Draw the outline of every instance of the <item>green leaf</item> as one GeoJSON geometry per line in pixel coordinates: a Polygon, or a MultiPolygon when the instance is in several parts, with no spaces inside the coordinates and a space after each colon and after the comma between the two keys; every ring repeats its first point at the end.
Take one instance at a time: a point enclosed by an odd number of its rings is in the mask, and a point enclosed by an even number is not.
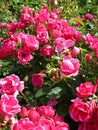
{"type": "Polygon", "coordinates": [[[68,113],[68,105],[67,105],[64,103],[60,104],[59,104],[57,108],[57,113],[61,116],[66,116],[68,113]]]}
{"type": "Polygon", "coordinates": [[[35,94],[35,98],[38,98],[46,94],[47,93],[43,91],[43,88],[39,89],[35,94]]]}
{"type": "Polygon", "coordinates": [[[83,26],[84,26],[84,22],[79,18],[74,18],[74,22],[79,23],[83,26]]]}
{"type": "Polygon", "coordinates": [[[61,95],[62,88],[60,87],[55,87],[54,89],[53,87],[47,95],[48,98],[51,99],[59,98],[61,95]]]}

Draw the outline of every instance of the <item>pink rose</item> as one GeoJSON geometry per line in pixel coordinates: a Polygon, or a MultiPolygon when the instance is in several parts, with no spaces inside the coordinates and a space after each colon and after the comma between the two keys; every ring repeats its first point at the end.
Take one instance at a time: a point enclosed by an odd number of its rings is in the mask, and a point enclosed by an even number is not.
{"type": "Polygon", "coordinates": [[[22,39],[23,44],[24,48],[28,48],[30,51],[34,51],[39,49],[39,42],[36,38],[35,36],[31,35],[24,35],[24,37],[22,39]]]}
{"type": "Polygon", "coordinates": [[[36,30],[37,36],[37,40],[42,44],[43,43],[47,43],[49,38],[47,29],[43,26],[39,25],[40,26],[37,26],[36,30]]]}
{"type": "Polygon", "coordinates": [[[30,120],[33,122],[38,122],[40,118],[40,116],[38,112],[36,110],[32,109],[31,109],[28,114],[29,121],[30,120]]]}
{"type": "Polygon", "coordinates": [[[29,49],[27,48],[21,48],[23,47],[19,48],[17,55],[17,59],[18,59],[20,64],[25,65],[26,64],[33,59],[33,57],[29,49]]]}
{"type": "Polygon", "coordinates": [[[85,122],[80,124],[79,125],[78,130],[98,130],[98,124],[97,123],[89,122],[85,122]]]}
{"type": "Polygon", "coordinates": [[[69,130],[69,125],[66,123],[62,123],[58,124],[55,128],[55,130],[69,130]]]}
{"type": "Polygon", "coordinates": [[[33,122],[32,122],[27,118],[21,118],[19,121],[13,124],[11,130],[35,130],[33,129],[34,125],[33,122]]]}
{"type": "Polygon", "coordinates": [[[38,107],[37,110],[40,115],[46,117],[44,118],[50,117],[48,118],[53,118],[55,113],[55,109],[54,111],[53,108],[50,106],[43,106],[45,105],[38,107]]]}
{"type": "MultiPolygon", "coordinates": [[[[51,119],[45,118],[41,118],[38,123],[36,127],[35,126],[36,130],[56,130],[55,127],[54,121],[51,119]]],[[[35,129],[34,128],[34,130],[35,130],[35,129]]]]}
{"type": "Polygon", "coordinates": [[[71,51],[71,55],[72,57],[76,57],[77,55],[81,53],[81,49],[82,48],[78,47],[75,46],[71,51]]]}
{"type": "Polygon", "coordinates": [[[11,95],[18,96],[16,95],[24,89],[24,82],[22,81],[20,81],[19,77],[17,75],[13,74],[11,75],[6,77],[0,80],[0,87],[1,89],[0,90],[1,94],[5,94],[6,93],[7,95],[11,95]]]}
{"type": "Polygon", "coordinates": [[[65,56],[62,62],[61,67],[60,74],[64,76],[76,76],[78,74],[79,68],[80,64],[79,66],[79,60],[75,58],[73,58],[69,56],[65,56]]]}
{"type": "Polygon", "coordinates": [[[22,107],[20,112],[20,116],[23,117],[27,117],[28,116],[28,112],[26,108],[27,107],[22,107]]]}
{"type": "Polygon", "coordinates": [[[86,98],[92,95],[96,92],[97,88],[97,86],[92,84],[91,82],[84,82],[86,83],[81,83],[76,89],[76,95],[80,98],[86,98]]]}
{"type": "Polygon", "coordinates": [[[92,14],[88,13],[84,16],[88,19],[91,20],[94,16],[92,14]]]}
{"type": "Polygon", "coordinates": [[[45,75],[41,73],[35,73],[37,74],[33,74],[32,77],[32,85],[35,87],[42,87],[44,83],[43,76],[45,75]]]}
{"type": "Polygon", "coordinates": [[[48,45],[45,45],[40,51],[40,55],[43,56],[53,56],[54,54],[54,48],[53,50],[52,46],[48,45]]]}
{"type": "Polygon", "coordinates": [[[91,117],[93,110],[96,104],[95,105],[95,101],[92,101],[84,102],[80,99],[74,99],[76,100],[72,100],[72,104],[69,108],[69,113],[71,117],[74,121],[79,122],[79,121],[82,122],[88,121],[91,117]]]}
{"type": "Polygon", "coordinates": [[[85,57],[87,61],[91,61],[92,59],[92,55],[90,54],[86,54],[85,57]]]}
{"type": "Polygon", "coordinates": [[[0,49],[0,59],[3,59],[7,57],[8,55],[12,54],[13,51],[15,47],[15,42],[13,41],[9,38],[3,41],[1,46],[0,49]]]}
{"type": "Polygon", "coordinates": [[[0,105],[0,112],[4,115],[5,119],[5,120],[9,120],[10,118],[14,116],[19,112],[20,112],[20,107],[18,103],[18,101],[15,97],[11,95],[9,96],[5,94],[1,96],[0,105]]]}
{"type": "Polygon", "coordinates": [[[63,49],[67,49],[71,47],[75,44],[74,41],[69,39],[70,40],[65,40],[64,38],[60,37],[59,37],[55,39],[54,44],[56,46],[55,51],[58,52],[62,51],[63,49]]]}
{"type": "Polygon", "coordinates": [[[50,16],[48,7],[44,6],[44,8],[43,6],[39,13],[38,17],[38,21],[41,22],[46,22],[49,18],[49,14],[50,16]]]}

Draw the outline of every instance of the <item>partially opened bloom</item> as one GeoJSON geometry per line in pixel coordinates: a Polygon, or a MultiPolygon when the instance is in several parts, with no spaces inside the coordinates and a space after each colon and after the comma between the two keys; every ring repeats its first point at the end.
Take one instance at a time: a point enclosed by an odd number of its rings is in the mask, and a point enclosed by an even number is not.
{"type": "Polygon", "coordinates": [[[97,86],[92,84],[91,82],[84,82],[86,83],[81,83],[76,89],[76,95],[80,98],[86,98],[92,95],[96,92],[97,88],[97,86]]]}
{"type": "Polygon", "coordinates": [[[60,74],[64,76],[76,76],[78,73],[80,67],[79,60],[75,58],[73,58],[69,56],[65,56],[62,62],[60,70],[60,74]]]}
{"type": "Polygon", "coordinates": [[[44,83],[44,79],[43,78],[44,74],[40,73],[36,73],[32,75],[32,85],[35,87],[42,87],[44,83]]]}

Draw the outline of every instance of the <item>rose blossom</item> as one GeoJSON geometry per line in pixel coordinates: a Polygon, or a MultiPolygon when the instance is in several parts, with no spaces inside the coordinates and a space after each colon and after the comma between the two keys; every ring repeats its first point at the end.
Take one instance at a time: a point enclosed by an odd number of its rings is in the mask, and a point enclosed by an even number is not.
{"type": "Polygon", "coordinates": [[[53,50],[52,46],[48,45],[45,45],[40,51],[40,55],[43,56],[53,56],[54,54],[54,48],[53,50]]]}
{"type": "Polygon", "coordinates": [[[35,109],[31,109],[28,114],[29,121],[30,120],[33,122],[38,122],[39,118],[40,120],[40,116],[39,113],[35,110],[37,109],[33,110],[35,109]]]}
{"type": "Polygon", "coordinates": [[[55,110],[52,110],[54,109],[50,106],[43,106],[45,105],[38,107],[37,110],[40,115],[48,118],[49,116],[49,118],[53,118],[55,113],[55,110]]]}
{"type": "Polygon", "coordinates": [[[60,74],[64,76],[76,76],[78,74],[79,68],[79,60],[75,58],[73,58],[69,56],[65,56],[62,62],[61,67],[60,74]]]}
{"type": "Polygon", "coordinates": [[[26,107],[22,107],[20,112],[20,116],[23,117],[27,117],[28,116],[28,112],[26,107]]]}
{"type": "Polygon", "coordinates": [[[72,57],[76,57],[77,55],[81,53],[81,49],[82,48],[78,47],[75,46],[71,51],[71,53],[72,57]]]}
{"type": "Polygon", "coordinates": [[[58,52],[62,51],[63,49],[67,49],[71,47],[75,44],[73,40],[65,40],[64,38],[60,37],[56,38],[54,41],[54,45],[56,46],[55,51],[58,52]]]}
{"type": "Polygon", "coordinates": [[[24,47],[29,49],[30,51],[34,51],[39,49],[39,42],[36,38],[36,37],[32,35],[28,35],[24,34],[24,37],[22,39],[23,45],[24,47]]]}
{"type": "Polygon", "coordinates": [[[6,77],[0,80],[0,92],[1,94],[5,94],[6,93],[8,95],[12,95],[17,96],[18,92],[21,92],[24,88],[24,82],[22,81],[20,81],[19,77],[17,75],[13,74],[11,75],[6,77]]]}
{"type": "Polygon", "coordinates": [[[35,130],[33,129],[34,125],[33,122],[32,122],[27,118],[21,118],[19,121],[13,124],[12,123],[12,127],[11,130],[35,130]]]}
{"type": "MultiPolygon", "coordinates": [[[[35,128],[34,130],[55,130],[55,124],[54,122],[53,119],[48,119],[48,118],[41,118],[38,123],[34,128],[35,128]]],[[[32,129],[33,130],[33,129],[32,129]]]]}
{"type": "Polygon", "coordinates": [[[85,57],[87,61],[91,61],[92,59],[92,55],[90,54],[86,54],[85,57]]]}
{"type": "Polygon", "coordinates": [[[44,83],[43,76],[45,75],[41,73],[35,73],[37,74],[33,74],[32,77],[32,85],[35,87],[42,87],[44,83]]]}
{"type": "Polygon", "coordinates": [[[84,16],[88,19],[91,20],[94,16],[92,14],[88,13],[84,16]]]}
{"type": "Polygon", "coordinates": [[[66,123],[62,123],[58,124],[55,128],[55,130],[69,130],[69,125],[66,123]]]}
{"type": "Polygon", "coordinates": [[[82,99],[77,99],[79,98],[72,100],[72,103],[70,107],[69,108],[69,113],[72,119],[77,122],[82,121],[80,122],[85,122],[89,120],[91,118],[93,110],[95,106],[96,105],[94,100],[86,102],[83,102],[82,99]]]}
{"type": "Polygon", "coordinates": [[[80,124],[79,125],[78,130],[98,130],[98,124],[97,123],[89,122],[85,122],[80,124]]]}
{"type": "Polygon", "coordinates": [[[42,44],[43,43],[47,43],[49,38],[48,32],[46,28],[46,27],[40,25],[38,26],[37,26],[36,30],[37,36],[37,40],[42,44]]]}
{"type": "Polygon", "coordinates": [[[18,101],[15,97],[11,95],[9,96],[6,94],[5,94],[1,96],[0,105],[0,112],[4,115],[5,119],[5,120],[9,120],[11,117],[15,115],[19,112],[20,112],[20,107],[18,103],[18,101]]]}
{"type": "Polygon", "coordinates": [[[20,64],[25,65],[26,64],[33,59],[33,57],[29,49],[28,48],[24,48],[22,47],[18,49],[17,58],[18,59],[20,64]]]}
{"type": "Polygon", "coordinates": [[[97,86],[92,84],[91,82],[84,82],[86,83],[81,83],[76,89],[76,95],[80,98],[86,98],[92,95],[96,92],[97,88],[97,86]]]}

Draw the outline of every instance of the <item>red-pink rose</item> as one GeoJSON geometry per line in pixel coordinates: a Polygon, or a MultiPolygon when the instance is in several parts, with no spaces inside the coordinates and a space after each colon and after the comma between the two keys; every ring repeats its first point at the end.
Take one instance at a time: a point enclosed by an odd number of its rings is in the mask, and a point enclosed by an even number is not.
{"type": "Polygon", "coordinates": [[[20,107],[18,103],[18,101],[15,97],[11,95],[9,96],[5,94],[1,96],[0,105],[0,112],[4,115],[5,119],[5,120],[9,120],[10,118],[14,116],[19,112],[20,112],[20,107]]]}
{"type": "Polygon", "coordinates": [[[39,118],[40,120],[40,115],[39,114],[36,110],[32,109],[31,109],[28,114],[29,121],[30,120],[33,122],[38,122],[39,118]]]}
{"type": "Polygon", "coordinates": [[[88,19],[91,20],[94,16],[92,14],[88,13],[84,16],[88,19]]]}
{"type": "Polygon", "coordinates": [[[44,83],[44,79],[43,78],[44,74],[40,73],[35,73],[37,74],[33,74],[32,77],[32,85],[35,87],[42,87],[44,83]]]}
{"type": "Polygon", "coordinates": [[[55,128],[55,130],[69,130],[69,125],[66,123],[62,123],[58,124],[55,128]]]}
{"type": "Polygon", "coordinates": [[[23,45],[24,47],[29,49],[31,51],[38,50],[39,46],[39,42],[36,38],[35,36],[31,35],[24,35],[24,37],[22,39],[23,45]]]}
{"type": "Polygon", "coordinates": [[[10,95],[12,95],[17,96],[18,92],[21,92],[24,88],[24,82],[22,81],[20,81],[19,77],[17,75],[13,74],[11,75],[6,77],[0,80],[0,90],[1,94],[7,93],[5,94],[10,95]]]}
{"type": "Polygon", "coordinates": [[[19,61],[20,64],[25,65],[26,64],[33,59],[33,57],[29,49],[25,48],[21,48],[23,47],[19,48],[17,55],[17,57],[19,61]]]}
{"type": "Polygon", "coordinates": [[[98,130],[98,124],[97,123],[89,122],[85,122],[80,124],[79,125],[78,130],[98,130]]]}
{"type": "Polygon", "coordinates": [[[75,58],[73,58],[69,56],[65,56],[62,62],[61,67],[60,74],[64,76],[76,76],[78,74],[79,68],[79,60],[75,58]]]}
{"type": "Polygon", "coordinates": [[[35,130],[33,129],[34,125],[33,122],[32,122],[27,118],[21,118],[18,122],[13,124],[11,130],[35,130]]]}
{"type": "Polygon", "coordinates": [[[72,119],[77,122],[81,121],[82,122],[88,121],[91,117],[93,110],[96,104],[95,105],[95,101],[92,101],[84,102],[80,99],[76,99],[71,102],[73,102],[69,109],[69,113],[72,119]]]}
{"type": "Polygon", "coordinates": [[[40,51],[40,55],[43,56],[53,56],[54,54],[54,48],[53,50],[52,46],[48,45],[45,45],[40,51]]]}
{"type": "Polygon", "coordinates": [[[92,95],[96,92],[97,88],[95,84],[94,86],[91,82],[84,82],[86,83],[81,83],[76,89],[76,95],[80,98],[86,98],[92,95]]]}
{"type": "Polygon", "coordinates": [[[50,106],[43,106],[45,105],[38,107],[38,109],[37,110],[40,115],[45,117],[46,119],[48,117],[53,118],[55,113],[55,109],[54,111],[53,108],[50,106]]]}
{"type": "Polygon", "coordinates": [[[91,61],[92,59],[92,55],[90,54],[86,54],[85,57],[87,61],[91,61]]]}

